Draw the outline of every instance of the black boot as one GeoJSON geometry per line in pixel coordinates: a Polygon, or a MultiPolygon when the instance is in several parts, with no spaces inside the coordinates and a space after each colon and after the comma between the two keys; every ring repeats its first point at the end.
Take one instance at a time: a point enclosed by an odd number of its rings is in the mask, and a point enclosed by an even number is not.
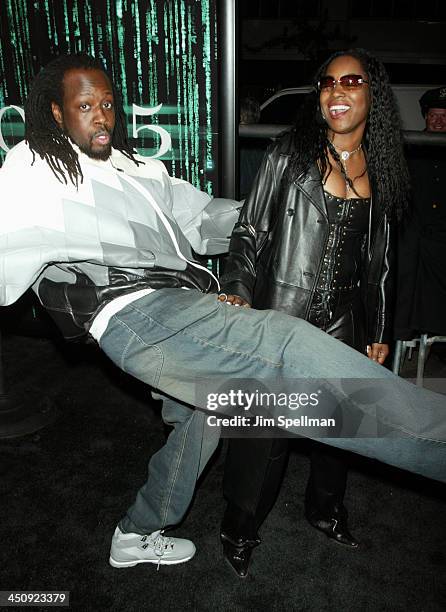
{"type": "Polygon", "coordinates": [[[315,444],[311,456],[311,471],[306,491],[305,510],[305,515],[310,524],[331,539],[340,544],[353,549],[358,547],[358,541],[353,537],[348,528],[348,516],[347,511],[343,504],[347,478],[347,467],[342,453],[336,449],[332,449],[320,444],[315,444]]]}
{"type": "Polygon", "coordinates": [[[244,539],[240,537],[236,540],[232,540],[227,534],[222,531],[220,535],[223,546],[223,553],[225,558],[236,572],[239,577],[243,578],[247,576],[251,555],[252,549],[261,543],[260,539],[252,540],[244,539]]]}
{"type": "Polygon", "coordinates": [[[306,510],[306,517],[310,524],[317,529],[325,534],[329,538],[336,542],[352,549],[358,548],[359,544],[357,540],[353,537],[348,528],[347,517],[347,512],[343,506],[341,509],[334,509],[328,518],[319,515],[317,511],[306,510]]]}
{"type": "Polygon", "coordinates": [[[258,546],[261,542],[256,530],[254,517],[243,511],[233,504],[229,503],[227,507],[222,521],[220,537],[223,547],[224,556],[229,563],[240,577],[246,577],[248,571],[252,550],[254,547],[258,546]]]}

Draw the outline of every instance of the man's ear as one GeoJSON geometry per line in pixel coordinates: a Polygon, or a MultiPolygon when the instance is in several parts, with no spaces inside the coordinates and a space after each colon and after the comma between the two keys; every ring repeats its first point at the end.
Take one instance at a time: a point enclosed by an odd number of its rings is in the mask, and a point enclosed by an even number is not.
{"type": "Polygon", "coordinates": [[[51,103],[51,108],[53,116],[56,122],[61,129],[63,128],[63,116],[62,111],[59,105],[54,102],[51,103]]]}

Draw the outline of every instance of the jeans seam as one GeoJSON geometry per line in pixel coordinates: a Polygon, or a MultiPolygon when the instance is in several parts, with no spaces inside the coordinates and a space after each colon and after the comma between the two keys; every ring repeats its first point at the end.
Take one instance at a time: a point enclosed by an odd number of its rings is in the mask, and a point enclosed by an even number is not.
{"type": "Polygon", "coordinates": [[[142,345],[148,348],[153,349],[157,352],[159,359],[159,364],[154,374],[154,383],[150,386],[156,387],[158,384],[160,378],[161,372],[164,362],[164,355],[162,351],[158,345],[154,344],[148,344],[137,334],[124,322],[116,316],[116,322],[120,324],[126,328],[131,335],[123,350],[122,355],[120,361],[120,366],[123,371],[127,373],[131,373],[126,369],[124,362],[131,345],[135,340],[142,345]]]}
{"type": "MultiPolygon", "coordinates": [[[[170,335],[175,335],[183,331],[185,328],[175,329],[166,325],[165,322],[161,322],[156,318],[153,317],[144,310],[140,309],[137,305],[137,302],[129,304],[129,307],[140,314],[145,318],[158,325],[172,334],[170,335]]],[[[208,312],[197,319],[195,319],[188,325],[192,325],[195,323],[203,321],[217,312],[223,305],[219,302],[208,312]]]]}
{"type": "Polygon", "coordinates": [[[442,445],[446,445],[446,441],[445,440],[441,440],[435,439],[420,435],[405,429],[404,427],[395,427],[395,429],[397,429],[407,434],[411,438],[413,438],[418,440],[427,441],[436,444],[442,445]]]}
{"type": "Polygon", "coordinates": [[[124,364],[125,359],[129,348],[131,344],[133,341],[133,337],[129,337],[128,341],[124,347],[123,351],[122,352],[120,362],[120,366],[123,371],[126,371],[124,364]]]}
{"type": "MultiPolygon", "coordinates": [[[[182,440],[181,448],[177,454],[177,459],[175,463],[175,469],[173,477],[170,484],[167,497],[165,501],[161,506],[163,510],[162,511],[162,523],[161,528],[166,527],[166,524],[173,492],[176,484],[179,471],[179,465],[183,459],[184,451],[186,444],[187,437],[192,423],[192,419],[196,416],[193,414],[189,417],[187,425],[183,433],[182,440]]],[[[200,456],[201,454],[201,447],[200,449],[200,456]]],[[[201,445],[202,447],[202,440],[201,445]]]]}
{"type": "Polygon", "coordinates": [[[187,333],[187,329],[182,329],[181,333],[188,336],[197,342],[205,346],[210,346],[216,349],[219,349],[225,352],[236,355],[245,357],[259,361],[265,362],[266,364],[275,368],[281,368],[283,364],[272,361],[262,356],[255,354],[251,354],[241,351],[237,351],[229,347],[223,346],[219,344],[214,343],[197,336],[193,334],[187,333]]]}
{"type": "MultiPolygon", "coordinates": [[[[396,432],[401,432],[405,434],[410,438],[424,441],[428,441],[434,443],[442,445],[446,445],[446,440],[441,440],[435,439],[418,434],[415,432],[407,429],[403,426],[395,423],[387,418],[383,418],[381,415],[380,418],[376,418],[377,422],[380,422],[387,426],[391,428],[396,432]]],[[[348,401],[351,406],[358,411],[364,415],[373,417],[374,415],[365,409],[361,409],[359,405],[355,403],[353,399],[348,396],[346,396],[344,400],[348,401]]],[[[352,438],[348,435],[347,439],[355,439],[356,435],[352,438]]],[[[375,439],[380,439],[383,437],[378,435],[375,439]]],[[[365,436],[361,436],[359,439],[363,438],[365,436]]]]}

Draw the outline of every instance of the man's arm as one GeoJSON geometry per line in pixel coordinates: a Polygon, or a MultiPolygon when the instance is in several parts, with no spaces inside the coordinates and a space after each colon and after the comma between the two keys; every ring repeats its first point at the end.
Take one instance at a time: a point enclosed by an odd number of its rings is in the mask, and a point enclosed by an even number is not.
{"type": "Polygon", "coordinates": [[[233,227],[238,218],[241,206],[240,202],[231,199],[221,198],[211,198],[208,194],[197,189],[189,183],[178,178],[170,177],[173,193],[173,214],[181,229],[196,253],[203,255],[215,255],[228,252],[229,241],[233,227]]]}
{"type": "Polygon", "coordinates": [[[164,163],[159,160],[135,155],[136,159],[142,164],[137,167],[119,152],[113,151],[114,164],[123,170],[131,176],[151,180],[161,186],[163,191],[158,194],[163,200],[163,208],[173,215],[182,232],[196,253],[203,255],[214,255],[227,252],[231,233],[239,214],[241,204],[233,199],[214,198],[196,188],[189,182],[169,175],[164,163]]]}
{"type": "Polygon", "coordinates": [[[1,197],[0,220],[0,305],[8,305],[14,303],[35,281],[49,260],[56,260],[59,248],[63,243],[58,232],[51,227],[57,224],[57,215],[49,204],[45,211],[40,211],[40,199],[47,203],[47,198],[43,195],[49,182],[47,174],[36,172],[36,180],[31,180],[29,171],[34,158],[23,140],[9,152],[0,171],[0,191],[1,197]],[[54,242],[49,239],[52,233],[56,234],[54,242]],[[44,227],[45,220],[49,223],[44,227]]]}

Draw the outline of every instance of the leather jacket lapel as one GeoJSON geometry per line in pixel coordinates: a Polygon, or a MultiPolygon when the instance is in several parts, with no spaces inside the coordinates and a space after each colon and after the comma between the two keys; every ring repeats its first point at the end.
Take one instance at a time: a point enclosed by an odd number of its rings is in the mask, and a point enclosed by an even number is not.
{"type": "Polygon", "coordinates": [[[314,206],[328,219],[328,212],[319,170],[316,164],[312,164],[309,170],[309,172],[298,177],[294,182],[297,188],[305,197],[309,199],[314,206]]]}

